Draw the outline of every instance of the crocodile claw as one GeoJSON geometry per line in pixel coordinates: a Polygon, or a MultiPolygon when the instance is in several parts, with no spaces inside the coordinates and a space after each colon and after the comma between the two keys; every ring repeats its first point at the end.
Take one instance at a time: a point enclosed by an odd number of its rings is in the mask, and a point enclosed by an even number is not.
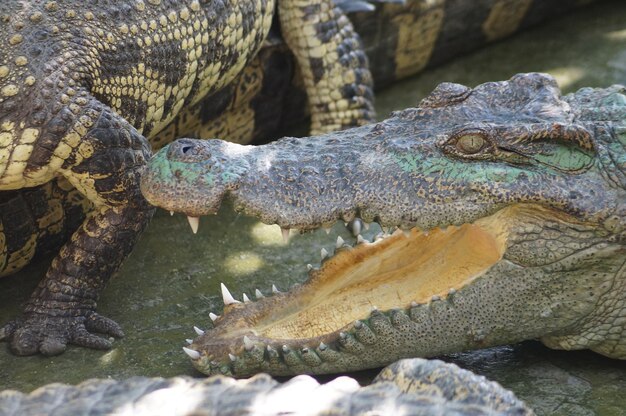
{"type": "Polygon", "coordinates": [[[40,353],[47,356],[53,356],[63,353],[69,344],[95,349],[108,350],[113,346],[110,341],[92,333],[94,332],[103,333],[120,339],[124,334],[119,325],[110,319],[93,312],[85,316],[71,317],[54,317],[34,313],[6,324],[0,331],[0,341],[8,341],[11,351],[17,355],[25,356],[40,353]]]}

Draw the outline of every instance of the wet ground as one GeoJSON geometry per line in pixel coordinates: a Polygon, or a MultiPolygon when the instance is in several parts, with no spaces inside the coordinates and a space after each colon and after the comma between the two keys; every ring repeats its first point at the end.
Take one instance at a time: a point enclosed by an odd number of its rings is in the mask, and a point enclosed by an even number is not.
{"type": "MultiPolygon", "coordinates": [[[[318,263],[320,247],[333,247],[337,234],[350,239],[342,224],[336,225],[330,236],[322,232],[294,236],[288,246],[283,243],[278,227],[262,225],[254,219],[238,216],[225,206],[217,217],[202,219],[199,233],[193,236],[183,215],[170,216],[159,211],[134,252],[102,296],[99,311],[120,323],[126,331],[126,338],[115,342],[113,351],[105,352],[71,348],[62,356],[50,358],[36,357],[16,358],[0,347],[0,389],[13,388],[27,391],[50,382],[76,383],[91,377],[107,377],[197,375],[181,349],[185,339],[193,336],[192,325],[208,327],[208,312],[220,313],[222,306],[219,285],[223,281],[239,299],[243,291],[249,294],[256,288],[269,293],[272,282],[283,290],[306,277],[306,263],[318,263]]],[[[380,114],[415,104],[442,80],[474,85],[487,81],[506,79],[518,72],[539,71],[552,73],[567,92],[583,86],[604,86],[614,83],[626,83],[626,2],[616,1],[594,6],[517,36],[393,87],[379,95],[378,106],[380,114]]],[[[552,351],[534,342],[447,357],[460,365],[498,381],[529,403],[540,415],[626,415],[626,362],[606,359],[593,353],[552,351]]],[[[0,323],[19,313],[19,302],[25,300],[48,265],[49,259],[42,259],[20,273],[0,282],[0,323]]],[[[365,382],[373,373],[365,372],[355,375],[365,382]]],[[[374,234],[378,231],[373,227],[368,234],[374,234]]]]}

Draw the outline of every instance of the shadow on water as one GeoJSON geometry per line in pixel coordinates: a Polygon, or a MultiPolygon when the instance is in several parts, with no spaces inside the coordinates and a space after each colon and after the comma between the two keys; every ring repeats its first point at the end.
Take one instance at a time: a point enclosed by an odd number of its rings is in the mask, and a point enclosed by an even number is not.
{"type": "MultiPolygon", "coordinates": [[[[341,223],[335,226],[331,235],[319,232],[293,236],[289,246],[283,244],[278,227],[260,224],[256,220],[239,216],[226,206],[216,217],[202,218],[199,235],[193,235],[183,216],[158,213],[135,250],[101,298],[99,311],[123,325],[127,337],[114,342],[114,350],[103,352],[70,347],[63,356],[48,358],[38,356],[17,358],[8,354],[4,345],[0,346],[0,388],[15,388],[26,391],[54,381],[74,383],[93,377],[125,378],[134,375],[157,376],[190,375],[199,376],[181,351],[185,339],[194,336],[192,326],[208,327],[208,312],[220,313],[222,308],[219,284],[223,281],[240,300],[243,292],[251,295],[256,288],[268,293],[273,282],[282,290],[305,279],[307,263],[318,264],[320,247],[332,248],[338,233],[348,241],[350,237],[341,223]]],[[[537,28],[404,82],[379,95],[378,104],[380,114],[415,104],[443,80],[475,85],[485,81],[507,79],[516,72],[545,71],[554,74],[567,92],[583,86],[602,86],[626,80],[626,3],[620,1],[600,4],[537,28]]],[[[606,359],[593,353],[552,351],[534,342],[451,356],[446,359],[500,382],[517,393],[541,414],[572,415],[626,415],[626,363],[606,359]]],[[[49,264],[50,258],[39,260],[16,275],[0,280],[0,323],[18,314],[19,303],[26,299],[49,264]]],[[[360,381],[367,382],[376,373],[371,371],[354,374],[360,381]]],[[[368,234],[376,234],[378,227],[372,227],[368,234]]]]}

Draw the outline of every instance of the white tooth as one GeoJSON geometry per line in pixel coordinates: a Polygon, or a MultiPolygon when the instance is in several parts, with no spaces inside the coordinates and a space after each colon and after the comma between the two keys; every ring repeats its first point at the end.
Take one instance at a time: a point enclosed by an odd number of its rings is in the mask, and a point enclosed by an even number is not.
{"type": "Polygon", "coordinates": [[[200,358],[200,354],[199,352],[189,348],[183,347],[183,350],[191,359],[196,360],[200,358]]]}
{"type": "Polygon", "coordinates": [[[233,304],[240,303],[242,302],[236,301],[227,288],[222,282],[221,285],[221,290],[224,304],[227,305],[233,304]]]}
{"type": "Polygon", "coordinates": [[[362,244],[366,242],[366,241],[360,234],[358,235],[357,236],[357,244],[362,244]]]}
{"type": "Polygon", "coordinates": [[[197,217],[187,216],[188,221],[193,233],[195,234],[198,232],[199,224],[199,218],[197,217]]]}
{"type": "Polygon", "coordinates": [[[364,222],[363,224],[366,231],[369,230],[370,226],[370,223],[364,222]]]}
{"type": "Polygon", "coordinates": [[[244,336],[243,339],[244,346],[246,349],[250,349],[254,347],[254,345],[250,339],[246,336],[244,336]]]}
{"type": "Polygon", "coordinates": [[[341,236],[338,236],[337,239],[336,243],[336,247],[337,249],[341,248],[344,244],[345,242],[341,236]]]}
{"type": "Polygon", "coordinates": [[[215,314],[211,312],[209,314],[210,319],[214,322],[221,316],[215,314]]]}
{"type": "Polygon", "coordinates": [[[229,353],[228,356],[229,354],[229,358],[231,361],[235,361],[236,360],[236,356],[232,354],[229,353]]]}
{"type": "Polygon", "coordinates": [[[170,216],[173,216],[174,215],[174,211],[168,211],[170,212],[170,216]]]}
{"type": "Polygon", "coordinates": [[[314,268],[313,267],[311,264],[307,264],[307,270],[310,271],[314,268]]]}
{"type": "Polygon", "coordinates": [[[187,344],[191,345],[193,342],[193,340],[191,339],[186,339],[187,344]]]}
{"type": "Polygon", "coordinates": [[[255,289],[255,295],[257,299],[265,298],[264,297],[264,295],[262,293],[259,289],[255,289]]]}
{"type": "Polygon", "coordinates": [[[205,331],[204,331],[201,329],[195,326],[193,328],[196,333],[200,336],[204,335],[205,331]]]}
{"type": "Polygon", "coordinates": [[[249,303],[251,302],[247,295],[244,292],[243,295],[243,299],[244,303],[249,303]]]}
{"type": "Polygon", "coordinates": [[[282,238],[284,242],[284,243],[288,243],[290,238],[290,229],[286,228],[281,228],[282,238]]]}
{"type": "Polygon", "coordinates": [[[328,255],[328,251],[324,248],[322,248],[320,252],[321,256],[321,259],[324,260],[328,255]]]}
{"type": "Polygon", "coordinates": [[[361,232],[362,225],[362,221],[359,219],[355,219],[354,221],[353,219],[351,226],[351,230],[353,235],[359,235],[361,232]]]}
{"type": "Polygon", "coordinates": [[[277,294],[277,293],[281,293],[277,288],[274,283],[273,285],[272,283],[272,293],[277,294]]]}
{"type": "Polygon", "coordinates": [[[327,235],[330,234],[331,230],[331,228],[329,227],[328,227],[324,228],[324,229],[327,235]]]}

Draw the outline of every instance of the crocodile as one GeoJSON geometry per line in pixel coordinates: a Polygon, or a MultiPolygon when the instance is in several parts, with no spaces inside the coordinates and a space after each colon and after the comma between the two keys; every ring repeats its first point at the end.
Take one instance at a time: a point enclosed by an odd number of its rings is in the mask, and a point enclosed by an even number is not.
{"type": "MultiPolygon", "coordinates": [[[[311,106],[314,131],[322,132],[369,122],[373,119],[371,77],[360,41],[343,11],[330,0],[256,0],[252,1],[166,0],[101,1],[93,4],[64,0],[42,0],[27,2],[12,0],[0,3],[0,111],[0,169],[1,211],[0,272],[6,276],[27,264],[45,240],[67,240],[26,305],[22,316],[0,329],[0,339],[9,341],[11,351],[19,355],[43,354],[54,355],[64,351],[68,343],[98,349],[110,348],[111,342],[94,332],[121,338],[123,331],[114,321],[95,313],[97,298],[111,276],[131,250],[154,211],[139,192],[139,173],[151,154],[150,139],[155,137],[187,106],[193,106],[230,84],[254,57],[268,37],[273,20],[279,20],[282,35],[298,63],[311,106]],[[64,215],[65,209],[70,210],[71,219],[64,215]]],[[[353,8],[370,4],[366,1],[340,0],[338,4],[353,8]]]]}
{"type": "MultiPolygon", "coordinates": [[[[61,252],[26,307],[25,317],[0,330],[0,339],[12,340],[11,349],[20,355],[40,351],[49,355],[63,351],[67,342],[107,349],[111,343],[87,333],[94,331],[122,337],[121,327],[94,313],[97,297],[108,279],[134,244],[152,213],[136,192],[136,172],[150,153],[145,138],[157,149],[177,137],[223,137],[240,142],[263,139],[304,120],[307,96],[312,99],[313,132],[362,124],[374,117],[371,105],[371,80],[357,40],[341,11],[317,1],[305,7],[322,7],[333,12],[322,17],[341,26],[340,36],[329,40],[327,51],[338,45],[340,66],[326,65],[321,72],[318,58],[309,59],[301,38],[291,36],[290,28],[302,29],[297,9],[284,9],[283,18],[274,19],[274,29],[285,29],[286,35],[268,28],[268,19],[254,20],[252,14],[230,16],[259,24],[258,36],[243,55],[236,49],[247,43],[248,36],[231,48],[211,48],[220,42],[218,31],[207,31],[209,22],[233,36],[250,34],[257,29],[246,26],[232,35],[229,12],[233,2],[213,7],[210,1],[138,0],[78,7],[69,0],[24,3],[13,0],[0,5],[0,34],[7,47],[0,52],[0,165],[3,175],[0,198],[0,276],[12,274],[28,264],[36,253],[57,252],[64,242],[74,238],[61,252]],[[108,158],[104,140],[115,146],[119,139],[133,147],[108,158]],[[333,97],[341,108],[347,105],[351,110],[334,112],[327,90],[340,87],[333,97]],[[118,209],[134,204],[141,213],[111,213],[107,207],[118,209]],[[116,224],[129,214],[137,217],[130,228],[116,224]],[[230,66],[207,63],[216,54],[230,66]],[[96,247],[102,237],[112,244],[110,248],[96,247]],[[111,120],[92,125],[100,113],[111,120]],[[97,141],[97,155],[92,155],[92,140],[97,141]],[[110,18],[119,23],[109,31],[110,18]],[[134,168],[125,169],[126,162],[133,162],[134,168]],[[104,259],[103,264],[93,264],[96,258],[104,259]],[[98,227],[100,236],[91,234],[98,227]],[[85,222],[85,215],[95,216],[85,222]]],[[[513,0],[495,0],[476,4],[455,1],[377,0],[376,12],[368,1],[336,0],[336,6],[349,13],[357,31],[363,35],[377,83],[382,86],[431,65],[586,2],[513,0]]],[[[259,2],[269,16],[272,2],[259,2]]]]}
{"type": "Polygon", "coordinates": [[[304,139],[288,138],[257,147],[218,141],[178,140],[157,153],[142,176],[141,188],[149,203],[194,217],[215,213],[225,199],[231,201],[235,210],[288,230],[308,231],[359,218],[366,224],[377,222],[384,230],[371,242],[359,235],[353,247],[338,237],[334,254],[322,247],[320,268],[308,264],[309,276],[303,284],[268,297],[257,290],[255,302],[244,294],[241,303],[223,284],[224,314],[210,314],[213,325],[184,347],[196,368],[207,374],[221,373],[241,377],[262,371],[277,375],[343,372],[381,366],[405,357],[424,357],[536,339],[555,349],[590,349],[611,358],[626,359],[626,88],[620,84],[603,89],[586,88],[563,96],[552,76],[529,73],[471,88],[455,83],[442,83],[415,108],[403,110],[376,124],[304,139]]]}
{"type": "Polygon", "coordinates": [[[91,379],[74,386],[57,383],[44,386],[27,395],[10,389],[0,393],[0,416],[25,416],[47,414],[72,415],[191,415],[270,415],[287,414],[310,415],[346,415],[379,414],[408,415],[490,415],[531,416],[535,413],[511,393],[496,383],[451,364],[436,360],[411,359],[397,362],[383,369],[370,386],[360,387],[357,380],[343,376],[321,385],[310,376],[298,376],[281,385],[266,374],[257,375],[247,380],[236,380],[221,375],[206,379],[195,379],[190,377],[158,378],[135,377],[121,381],[102,379],[91,379]]]}

